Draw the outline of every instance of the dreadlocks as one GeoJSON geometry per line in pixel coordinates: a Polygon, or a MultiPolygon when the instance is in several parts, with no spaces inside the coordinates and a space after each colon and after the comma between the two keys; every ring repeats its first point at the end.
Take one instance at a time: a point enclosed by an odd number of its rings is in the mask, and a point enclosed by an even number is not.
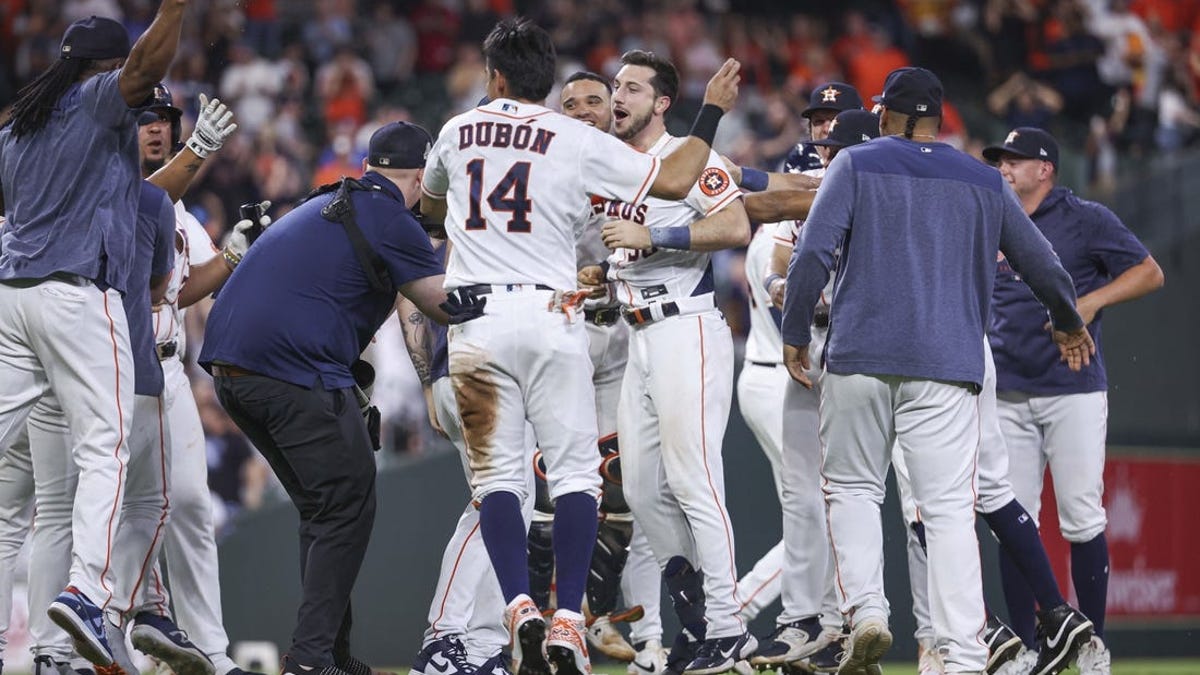
{"type": "Polygon", "coordinates": [[[89,59],[59,59],[36,78],[18,92],[17,99],[12,107],[10,116],[6,124],[12,124],[12,137],[17,138],[40,131],[48,122],[59,101],[66,92],[96,62],[89,59]]]}
{"type": "Polygon", "coordinates": [[[912,140],[915,129],[918,119],[916,115],[908,115],[903,136],[907,139],[912,140]]]}

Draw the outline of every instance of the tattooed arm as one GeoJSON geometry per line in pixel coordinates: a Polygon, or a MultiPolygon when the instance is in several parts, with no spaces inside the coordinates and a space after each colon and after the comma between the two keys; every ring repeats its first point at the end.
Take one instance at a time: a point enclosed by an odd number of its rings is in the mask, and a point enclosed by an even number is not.
{"type": "Polygon", "coordinates": [[[396,307],[398,316],[401,323],[406,348],[418,377],[421,382],[431,426],[439,435],[446,436],[444,431],[438,420],[432,390],[431,371],[433,355],[433,346],[428,324],[429,319],[422,313],[412,301],[403,296],[398,296],[396,307]]]}

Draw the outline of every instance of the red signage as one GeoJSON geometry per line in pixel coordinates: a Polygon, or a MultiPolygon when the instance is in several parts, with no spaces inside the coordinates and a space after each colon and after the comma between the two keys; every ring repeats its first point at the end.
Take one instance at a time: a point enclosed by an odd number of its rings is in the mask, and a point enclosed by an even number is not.
{"type": "MultiPolygon", "coordinates": [[[[1134,457],[1110,457],[1106,461],[1104,503],[1108,520],[1106,534],[1110,552],[1107,616],[1111,619],[1135,619],[1140,622],[1150,619],[1200,620],[1200,539],[1197,535],[1197,526],[1200,522],[1200,458],[1140,456],[1134,457]]],[[[1041,530],[1054,571],[1070,602],[1078,604],[1070,580],[1070,545],[1061,538],[1052,484],[1047,473],[1041,513],[1041,530]]]]}

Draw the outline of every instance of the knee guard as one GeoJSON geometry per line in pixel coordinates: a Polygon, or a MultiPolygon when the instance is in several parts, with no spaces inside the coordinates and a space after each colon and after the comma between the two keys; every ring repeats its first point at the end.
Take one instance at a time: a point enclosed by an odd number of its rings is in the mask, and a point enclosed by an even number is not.
{"type": "Polygon", "coordinates": [[[706,623],[705,619],[706,601],[703,588],[703,573],[695,568],[683,556],[675,556],[668,561],[663,573],[663,578],[676,613],[682,626],[689,631],[696,640],[704,640],[706,633],[706,623]]]}
{"type": "Polygon", "coordinates": [[[551,587],[554,574],[554,555],[552,539],[553,520],[535,520],[531,524],[527,541],[530,588],[530,596],[538,607],[543,610],[549,608],[551,587]]]}
{"type": "Polygon", "coordinates": [[[597,539],[591,562],[586,590],[589,609],[594,616],[602,616],[612,613],[616,608],[621,576],[628,557],[628,548],[632,535],[632,522],[605,521],[599,523],[597,539]]]}

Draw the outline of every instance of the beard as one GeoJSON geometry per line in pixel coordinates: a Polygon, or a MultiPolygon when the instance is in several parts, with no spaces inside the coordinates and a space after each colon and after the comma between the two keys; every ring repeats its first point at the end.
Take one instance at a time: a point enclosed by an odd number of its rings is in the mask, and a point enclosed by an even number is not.
{"type": "Polygon", "coordinates": [[[628,126],[623,130],[618,128],[615,133],[618,138],[624,141],[628,141],[637,136],[643,130],[647,127],[653,116],[653,111],[651,110],[639,115],[630,112],[626,120],[628,126]]]}
{"type": "Polygon", "coordinates": [[[154,159],[146,158],[142,160],[142,170],[144,175],[148,176],[159,170],[165,165],[166,161],[165,156],[164,158],[154,159]]]}

